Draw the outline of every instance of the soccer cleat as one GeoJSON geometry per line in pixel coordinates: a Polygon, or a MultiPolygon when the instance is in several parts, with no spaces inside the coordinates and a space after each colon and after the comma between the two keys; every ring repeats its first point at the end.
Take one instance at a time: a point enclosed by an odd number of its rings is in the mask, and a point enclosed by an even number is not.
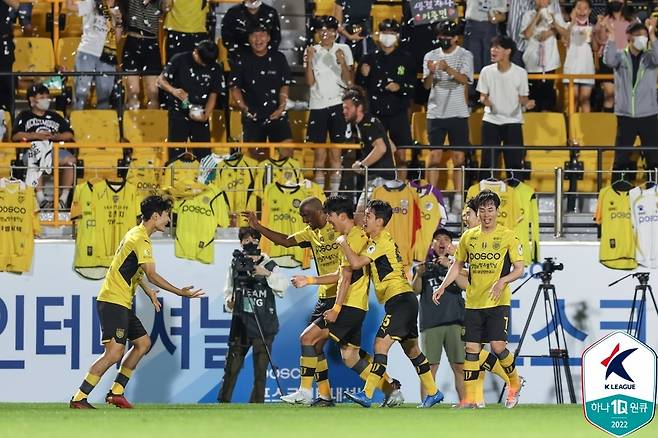
{"type": "Polygon", "coordinates": [[[428,395],[418,407],[421,408],[429,408],[443,401],[444,397],[443,393],[437,389],[437,392],[433,395],[428,395]]]}
{"type": "Polygon", "coordinates": [[[313,402],[312,392],[309,390],[300,388],[296,391],[290,394],[285,395],[280,397],[281,400],[287,403],[292,404],[302,404],[308,406],[313,402]]]}
{"type": "Polygon", "coordinates": [[[133,407],[131,403],[126,399],[124,395],[118,395],[111,393],[113,392],[108,392],[105,399],[106,403],[111,404],[119,408],[124,409],[132,409],[133,407]]]}
{"type": "Polygon", "coordinates": [[[322,397],[318,397],[312,401],[309,406],[312,407],[335,407],[336,405],[335,401],[332,399],[326,400],[328,399],[323,399],[322,397]]]}
{"type": "Polygon", "coordinates": [[[88,402],[86,398],[83,399],[78,401],[73,401],[73,399],[71,399],[69,403],[69,407],[72,409],[96,409],[95,407],[88,402]]]}
{"type": "Polygon", "coordinates": [[[364,390],[354,393],[350,393],[346,391],[345,396],[352,401],[360,405],[365,408],[370,408],[372,403],[372,399],[365,394],[364,390]]]}
{"type": "Polygon", "coordinates": [[[518,403],[521,390],[525,384],[525,379],[521,376],[519,376],[519,384],[518,388],[509,387],[507,397],[504,404],[506,408],[510,409],[515,407],[518,403]]]}

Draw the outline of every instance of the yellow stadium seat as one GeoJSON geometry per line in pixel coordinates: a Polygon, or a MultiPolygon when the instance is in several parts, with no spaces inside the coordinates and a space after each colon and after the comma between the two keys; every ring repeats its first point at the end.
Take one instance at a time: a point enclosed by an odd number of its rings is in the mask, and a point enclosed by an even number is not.
{"type": "MultiPolygon", "coordinates": [[[[211,117],[210,122],[211,141],[216,142],[221,142],[223,143],[227,141],[227,127],[224,110],[214,110],[211,117]]],[[[213,148],[213,152],[220,155],[224,155],[230,153],[230,148],[213,148]]]]}
{"type": "Polygon", "coordinates": [[[52,42],[49,38],[17,38],[14,40],[15,46],[15,59],[13,65],[13,71],[18,72],[50,72],[54,71],[55,63],[54,52],[52,42]]]}
{"type": "Polygon", "coordinates": [[[50,38],[52,33],[52,23],[47,22],[52,20],[52,2],[34,2],[31,17],[31,29],[28,33],[18,22],[14,25],[13,33],[14,37],[46,37],[50,38]]]}
{"type": "Polygon", "coordinates": [[[471,145],[482,145],[481,135],[482,125],[482,120],[484,113],[480,111],[474,112],[469,116],[469,138],[471,145]]]}
{"type": "MultiPolygon", "coordinates": [[[[425,111],[412,113],[411,124],[412,122],[412,137],[414,141],[424,145],[429,145],[429,140],[427,126],[427,115],[425,111]]],[[[450,153],[444,153],[441,158],[439,167],[448,169],[448,172],[440,172],[438,183],[441,190],[453,190],[454,186],[452,181],[453,165],[450,153]]],[[[420,160],[427,165],[429,158],[430,149],[424,149],[421,153],[420,160]]],[[[407,160],[411,159],[411,150],[404,156],[407,160]]],[[[446,138],[444,145],[448,145],[448,139],[446,138]]],[[[446,148],[444,152],[449,151],[446,148]]]]}
{"type": "Polygon", "coordinates": [[[315,0],[315,16],[326,15],[333,15],[334,6],[335,4],[335,0],[315,0]]]}
{"type": "MultiPolygon", "coordinates": [[[[569,119],[570,131],[570,140],[573,145],[588,146],[603,146],[613,148],[614,146],[616,134],[616,116],[612,113],[602,113],[575,113],[571,115],[569,119]]],[[[589,192],[593,192],[597,190],[596,184],[597,176],[595,172],[597,169],[597,155],[596,151],[583,151],[579,153],[579,160],[583,162],[585,173],[583,179],[577,183],[579,191],[589,192]]],[[[602,170],[611,170],[614,159],[614,150],[603,152],[602,161],[602,170]]],[[[603,173],[603,185],[610,181],[610,173],[603,173]]]]}
{"type": "MultiPolygon", "coordinates": [[[[10,176],[11,172],[10,168],[11,160],[15,159],[16,155],[16,148],[0,148],[0,177],[6,177],[10,176]]],[[[6,133],[6,137],[7,141],[11,141],[12,127],[12,120],[10,112],[4,110],[4,121],[0,120],[0,123],[5,123],[6,133]]],[[[4,141],[4,139],[0,138],[0,141],[4,141]]]]}
{"type": "Polygon", "coordinates": [[[377,33],[379,24],[386,19],[396,19],[399,23],[401,20],[403,15],[402,12],[402,6],[398,4],[393,4],[389,5],[383,4],[375,4],[372,8],[371,14],[373,23],[373,31],[377,33]]]}
{"type": "Polygon", "coordinates": [[[64,16],[65,23],[63,28],[60,32],[60,36],[66,37],[70,37],[81,36],[83,28],[82,18],[74,11],[68,11],[64,2],[62,5],[62,12],[64,16]]]}
{"type": "MultiPolygon", "coordinates": [[[[292,133],[292,141],[298,143],[304,143],[306,136],[306,131],[309,114],[309,111],[289,111],[288,113],[289,121],[292,133]]],[[[307,149],[299,149],[295,150],[293,157],[298,160],[302,167],[303,168],[314,168],[314,150],[309,148],[307,149]]],[[[304,172],[306,176],[312,178],[313,172],[308,170],[304,172]]]]}
{"type": "Polygon", "coordinates": [[[524,114],[523,134],[526,151],[526,161],[531,163],[531,182],[538,192],[554,192],[554,167],[564,167],[565,162],[569,160],[569,151],[557,151],[533,150],[533,146],[567,146],[567,134],[565,118],[563,113],[535,112],[524,114]]]}
{"type": "Polygon", "coordinates": [[[60,38],[58,42],[57,59],[56,63],[60,70],[65,71],[75,71],[75,63],[77,51],[80,41],[80,37],[66,37],[60,38]]]}
{"type": "MultiPolygon", "coordinates": [[[[166,141],[168,133],[168,115],[166,110],[152,109],[137,109],[124,112],[123,123],[123,135],[128,142],[139,143],[149,142],[162,143],[166,141]]],[[[163,157],[162,153],[159,148],[138,148],[133,150],[133,157],[156,163],[160,162],[159,158],[163,157]]]]}
{"type": "Polygon", "coordinates": [[[230,110],[229,123],[229,130],[230,136],[228,137],[228,141],[233,142],[242,142],[242,124],[241,120],[242,114],[240,111],[230,110]]]}
{"type": "Polygon", "coordinates": [[[230,66],[228,60],[228,51],[222,42],[221,38],[217,40],[218,50],[218,62],[221,62],[223,67],[224,71],[230,71],[230,66]]]}
{"type": "MultiPolygon", "coordinates": [[[[70,117],[71,126],[75,133],[76,141],[119,143],[119,123],[117,113],[113,110],[79,110],[71,112],[70,117]]],[[[109,178],[116,177],[116,171],[117,161],[123,157],[123,149],[118,147],[104,148],[79,148],[79,158],[84,161],[85,171],[85,178],[90,178],[94,176],[99,176],[109,178]]]]}

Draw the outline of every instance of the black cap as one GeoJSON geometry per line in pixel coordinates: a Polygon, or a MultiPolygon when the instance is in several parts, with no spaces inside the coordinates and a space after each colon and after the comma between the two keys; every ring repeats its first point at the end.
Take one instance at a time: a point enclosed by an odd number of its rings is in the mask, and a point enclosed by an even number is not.
{"type": "Polygon", "coordinates": [[[384,19],[379,25],[379,31],[382,32],[387,32],[385,31],[399,33],[400,29],[400,25],[397,20],[393,19],[384,19]]]}
{"type": "Polygon", "coordinates": [[[448,237],[452,240],[456,239],[457,235],[454,233],[444,228],[440,228],[435,231],[433,235],[433,239],[437,238],[440,235],[444,235],[448,237]]]}
{"type": "Polygon", "coordinates": [[[332,16],[326,15],[316,16],[313,21],[313,31],[317,31],[323,28],[338,30],[339,24],[336,18],[332,16]]]}
{"type": "Polygon", "coordinates": [[[250,35],[256,32],[265,32],[269,34],[270,32],[269,28],[262,23],[259,22],[254,24],[247,27],[247,35],[250,35]]]}
{"type": "Polygon", "coordinates": [[[46,86],[41,83],[39,83],[32,85],[27,91],[27,97],[33,97],[39,94],[49,94],[49,90],[46,86]]]}
{"type": "Polygon", "coordinates": [[[437,24],[435,28],[436,34],[439,36],[443,36],[452,37],[456,36],[461,35],[462,31],[462,27],[460,23],[455,21],[445,21],[437,24]]]}

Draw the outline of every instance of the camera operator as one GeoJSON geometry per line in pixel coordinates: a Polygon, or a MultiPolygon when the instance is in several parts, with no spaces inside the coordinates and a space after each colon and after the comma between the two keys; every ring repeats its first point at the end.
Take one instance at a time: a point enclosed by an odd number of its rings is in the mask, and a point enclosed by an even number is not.
{"type": "Polygon", "coordinates": [[[233,314],[228,342],[229,348],[226,360],[225,372],[218,396],[219,403],[230,403],[233,391],[246,354],[253,346],[254,383],[249,403],[264,403],[264,397],[267,366],[274,338],[278,331],[279,327],[275,301],[275,295],[282,298],[288,282],[284,275],[278,271],[276,263],[258,249],[261,234],[252,228],[245,227],[239,229],[239,238],[242,250],[235,250],[228,273],[225,291],[225,308],[233,314]]]}
{"type": "Polygon", "coordinates": [[[420,294],[419,319],[421,342],[421,349],[429,361],[431,374],[435,379],[444,348],[454,375],[455,387],[460,399],[464,399],[464,382],[463,365],[465,358],[465,346],[461,338],[462,324],[465,310],[465,304],[462,294],[468,285],[468,280],[464,275],[460,275],[457,280],[446,288],[446,292],[442,297],[438,306],[432,302],[432,293],[442,282],[452,262],[455,249],[451,242],[455,236],[448,230],[442,228],[435,231],[427,261],[417,266],[412,285],[415,293],[420,294]]]}

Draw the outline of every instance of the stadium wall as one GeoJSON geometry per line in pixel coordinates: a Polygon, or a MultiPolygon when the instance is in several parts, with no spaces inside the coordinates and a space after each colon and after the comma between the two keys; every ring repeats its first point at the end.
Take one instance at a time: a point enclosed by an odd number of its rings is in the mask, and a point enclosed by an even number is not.
{"type": "MultiPolygon", "coordinates": [[[[66,402],[79,385],[90,363],[101,353],[100,330],[95,309],[95,297],[102,282],[83,279],[71,269],[75,244],[70,241],[36,241],[32,272],[21,275],[0,273],[0,388],[0,402],[66,402]]],[[[223,295],[228,259],[238,242],[216,241],[215,265],[208,265],[175,258],[172,241],[154,241],[154,249],[158,270],[174,284],[201,287],[207,292],[206,299],[188,301],[163,291],[159,294],[165,306],[157,317],[145,295],[139,292],[135,310],[154,340],[152,350],[144,359],[127,388],[127,398],[136,402],[181,403],[206,403],[215,401],[219,382],[222,376],[231,315],[223,312],[223,295]]],[[[586,347],[610,331],[626,328],[636,282],[630,278],[610,288],[606,285],[629,272],[609,270],[598,263],[598,243],[544,243],[541,255],[556,257],[566,268],[554,274],[570,356],[571,370],[577,395],[580,401],[580,357],[586,347]]],[[[277,303],[281,327],[273,348],[274,359],[284,391],[291,391],[298,386],[299,335],[315,302],[314,288],[295,289],[290,287],[277,303]]],[[[524,358],[518,360],[520,372],[528,381],[521,398],[523,402],[548,403],[554,400],[553,376],[549,358],[524,358]]],[[[540,281],[533,279],[512,297],[511,348],[515,349],[540,281]]],[[[414,369],[396,345],[389,359],[389,372],[402,382],[406,401],[419,401],[419,387],[414,369]]],[[[328,350],[331,383],[340,402],[342,393],[361,386],[361,381],[341,365],[338,349],[331,343],[328,350]]],[[[521,354],[546,354],[548,350],[543,300],[541,296],[521,354]]],[[[371,351],[374,334],[383,314],[381,307],[371,300],[371,310],[367,315],[362,345],[371,351]]],[[[658,348],[658,317],[649,305],[640,338],[654,348],[658,348]]],[[[249,354],[234,394],[234,402],[246,402],[250,396],[252,368],[249,354]]],[[[439,386],[449,402],[457,400],[448,364],[442,363],[439,372],[439,386]]],[[[93,402],[102,400],[116,374],[111,369],[89,399],[93,402]]],[[[496,400],[501,384],[497,377],[488,377],[486,398],[490,404],[496,400]]],[[[273,401],[279,396],[273,373],[269,370],[266,399],[273,401]]],[[[653,269],[650,283],[658,291],[658,271],[653,269]]],[[[541,271],[540,265],[533,265],[527,272],[541,271]]],[[[293,269],[285,271],[290,276],[304,271],[293,269]]]]}

